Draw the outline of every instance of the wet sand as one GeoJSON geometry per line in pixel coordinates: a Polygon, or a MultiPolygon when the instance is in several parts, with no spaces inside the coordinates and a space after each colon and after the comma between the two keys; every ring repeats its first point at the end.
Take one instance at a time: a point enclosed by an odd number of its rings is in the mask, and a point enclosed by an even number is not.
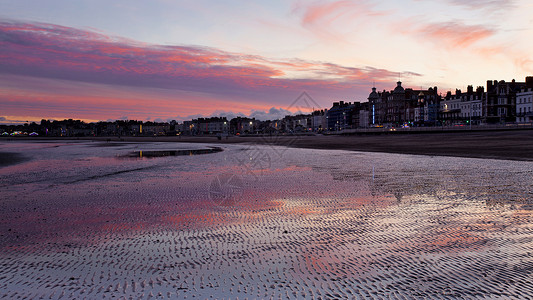
{"type": "Polygon", "coordinates": [[[0,152],[0,167],[3,167],[19,163],[24,161],[27,160],[24,156],[18,153],[4,152],[0,152]]]}
{"type": "Polygon", "coordinates": [[[133,151],[165,151],[169,149],[199,149],[201,144],[149,143],[116,143],[112,146],[99,147],[107,142],[96,141],[47,143],[20,143],[5,145],[5,152],[22,151],[31,161],[0,169],[0,213],[3,217],[0,223],[0,299],[21,299],[238,299],[530,299],[533,294],[531,237],[533,233],[532,162],[301,149],[255,145],[222,145],[223,151],[200,155],[119,158],[133,151]]]}
{"type": "MultiPolygon", "coordinates": [[[[274,145],[298,148],[342,150],[389,153],[463,157],[514,160],[533,161],[533,130],[506,130],[502,131],[482,131],[435,133],[385,133],[377,135],[354,135],[346,136],[326,135],[304,136],[240,136],[233,136],[219,140],[213,136],[202,137],[198,136],[190,137],[186,136],[176,137],[122,137],[120,140],[132,142],[184,142],[188,143],[253,144],[274,145]]],[[[109,139],[113,142],[119,140],[117,137],[107,138],[93,138],[105,142],[109,139]]]]}
{"type": "MultiPolygon", "coordinates": [[[[300,148],[319,149],[331,149],[370,152],[377,152],[439,156],[446,156],[533,161],[533,131],[525,131],[464,132],[458,133],[397,134],[365,135],[339,136],[326,136],[322,135],[312,136],[250,137],[232,137],[227,140],[221,140],[222,143],[247,143],[268,144],[300,148]]],[[[181,141],[194,142],[211,142],[216,138],[193,138],[182,138],[181,141]]]]}

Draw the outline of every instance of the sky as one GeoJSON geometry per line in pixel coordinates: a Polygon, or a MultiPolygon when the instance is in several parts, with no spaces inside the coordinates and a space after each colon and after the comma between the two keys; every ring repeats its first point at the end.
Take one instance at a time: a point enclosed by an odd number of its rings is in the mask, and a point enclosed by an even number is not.
{"type": "Polygon", "coordinates": [[[463,90],[469,85],[484,86],[487,80],[524,81],[525,76],[533,75],[533,2],[526,0],[364,0],[316,1],[294,0],[246,1],[116,0],[112,1],[90,0],[0,0],[0,123],[11,124],[48,119],[81,119],[89,122],[103,120],[128,119],[148,121],[187,120],[198,117],[249,115],[263,120],[280,118],[289,113],[330,107],[333,101],[365,102],[373,86],[380,90],[392,90],[400,79],[404,86],[417,89],[438,86],[440,92],[463,90]]]}

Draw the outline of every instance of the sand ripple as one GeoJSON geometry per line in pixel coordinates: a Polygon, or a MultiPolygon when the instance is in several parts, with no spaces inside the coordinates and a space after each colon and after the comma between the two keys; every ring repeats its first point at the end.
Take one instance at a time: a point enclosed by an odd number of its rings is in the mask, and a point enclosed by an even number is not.
{"type": "Polygon", "coordinates": [[[533,297],[533,237],[531,163],[482,160],[290,149],[276,159],[277,152],[265,146],[274,159],[270,167],[248,173],[230,157],[246,151],[230,148],[223,152],[191,157],[166,157],[150,160],[115,160],[116,149],[107,146],[99,156],[81,159],[76,154],[90,148],[79,145],[62,151],[66,159],[53,155],[62,147],[46,150],[51,157],[6,167],[0,170],[4,190],[0,197],[0,296],[4,298],[89,299],[210,298],[237,299],[288,298],[347,299],[469,299],[490,298],[523,299],[533,297]],[[230,173],[240,177],[238,198],[225,207],[210,198],[211,183],[217,175],[230,173]],[[66,162],[83,171],[69,173],[66,162]],[[39,171],[48,163],[48,173],[39,171]]]}

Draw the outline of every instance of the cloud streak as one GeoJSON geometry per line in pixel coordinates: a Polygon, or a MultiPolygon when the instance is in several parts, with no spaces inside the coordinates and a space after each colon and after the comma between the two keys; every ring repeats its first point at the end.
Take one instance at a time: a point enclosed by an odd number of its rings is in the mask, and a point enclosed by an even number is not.
{"type": "Polygon", "coordinates": [[[436,41],[440,41],[445,45],[449,47],[460,47],[462,48],[470,46],[479,41],[489,38],[495,34],[495,30],[482,25],[466,25],[456,22],[446,22],[444,23],[437,23],[425,25],[417,29],[418,34],[436,41]]]}
{"type": "MultiPolygon", "coordinates": [[[[347,67],[331,63],[289,59],[281,60],[240,53],[232,53],[213,48],[194,46],[175,46],[147,44],[95,32],[50,24],[5,21],[0,23],[0,74],[22,78],[40,78],[62,82],[61,86],[39,87],[21,97],[4,88],[0,95],[5,106],[9,99],[19,99],[25,104],[40,98],[53,102],[54,90],[65,88],[65,81],[104,85],[112,93],[113,87],[121,92],[127,88],[161,89],[189,93],[201,93],[203,98],[211,100],[222,108],[228,99],[248,105],[249,110],[290,103],[294,96],[304,90],[332,97],[345,97],[361,86],[368,90],[368,81],[388,81],[396,77],[397,72],[370,67],[347,67]]],[[[127,97],[111,97],[123,107],[127,97]]],[[[61,96],[54,102],[61,106],[69,98],[61,96]]],[[[189,100],[185,97],[176,100],[174,104],[183,104],[189,100]]],[[[95,104],[102,103],[104,97],[92,97],[95,104]]],[[[20,82],[15,89],[24,90],[24,82],[20,82]]],[[[9,108],[16,109],[12,100],[9,108]]],[[[77,97],[91,102],[83,96],[77,97]]],[[[71,97],[77,91],[70,91],[71,97]]],[[[79,90],[83,95],[87,90],[79,90]]],[[[153,101],[159,101],[155,95],[153,101]]]]}
{"type": "Polygon", "coordinates": [[[293,13],[297,15],[301,18],[301,25],[315,35],[324,40],[337,43],[352,44],[351,40],[346,38],[348,33],[343,30],[350,28],[361,28],[371,22],[375,21],[376,17],[388,15],[389,12],[376,10],[371,2],[363,0],[359,1],[337,0],[339,1],[321,2],[316,2],[311,4],[303,3],[298,3],[293,6],[293,13]]]}
{"type": "Polygon", "coordinates": [[[500,11],[503,9],[508,9],[515,6],[516,1],[512,0],[448,0],[448,2],[455,5],[467,7],[470,9],[478,9],[496,11],[500,11]]]}
{"type": "Polygon", "coordinates": [[[310,5],[297,5],[292,11],[303,11],[301,23],[306,27],[311,27],[329,25],[337,20],[347,17],[354,19],[362,17],[370,17],[383,16],[388,14],[387,12],[375,10],[372,4],[367,1],[357,1],[339,0],[339,1],[315,3],[310,5]]]}
{"type": "Polygon", "coordinates": [[[341,84],[353,79],[367,80],[378,75],[383,76],[388,74],[369,67],[349,68],[329,63],[321,63],[297,60],[289,60],[279,61],[251,55],[225,52],[217,49],[204,47],[148,45],[122,39],[113,38],[102,34],[49,24],[27,24],[0,22],[0,56],[2,60],[0,72],[22,75],[84,81],[89,82],[136,86],[143,85],[162,88],[208,91],[218,90],[222,87],[243,89],[247,90],[260,89],[265,86],[283,88],[290,86],[300,88],[308,85],[333,84],[341,84]],[[288,78],[285,71],[297,73],[300,78],[288,78]],[[301,78],[313,78],[302,82],[301,78]]]}

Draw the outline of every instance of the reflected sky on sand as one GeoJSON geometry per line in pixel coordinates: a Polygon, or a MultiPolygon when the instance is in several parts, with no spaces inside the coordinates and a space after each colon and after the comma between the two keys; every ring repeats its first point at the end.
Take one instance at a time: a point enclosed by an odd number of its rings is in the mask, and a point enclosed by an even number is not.
{"type": "Polygon", "coordinates": [[[385,296],[394,298],[483,297],[522,298],[532,296],[533,248],[533,163],[513,161],[303,149],[250,145],[215,145],[172,143],[106,143],[74,142],[0,142],[0,152],[23,156],[26,160],[0,166],[0,262],[3,270],[0,279],[0,294],[4,297],[99,298],[103,296],[130,297],[199,297],[300,298],[307,297],[340,298],[385,296]],[[169,153],[199,153],[204,155],[155,155],[148,159],[141,159],[140,153],[169,153]],[[133,155],[135,159],[116,159],[133,155]]]}
{"type": "Polygon", "coordinates": [[[171,156],[191,156],[196,155],[209,154],[224,151],[219,147],[210,147],[212,148],[202,149],[178,150],[151,150],[145,151],[141,150],[137,151],[133,151],[126,154],[117,156],[118,159],[125,159],[129,158],[136,159],[151,158],[171,156]]]}

